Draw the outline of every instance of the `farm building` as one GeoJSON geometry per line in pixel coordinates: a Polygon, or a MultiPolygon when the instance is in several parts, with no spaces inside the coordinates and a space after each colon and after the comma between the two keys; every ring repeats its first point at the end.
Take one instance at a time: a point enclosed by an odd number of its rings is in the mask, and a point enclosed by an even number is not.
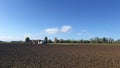
{"type": "Polygon", "coordinates": [[[31,40],[31,43],[34,44],[44,44],[44,40],[31,40]]]}

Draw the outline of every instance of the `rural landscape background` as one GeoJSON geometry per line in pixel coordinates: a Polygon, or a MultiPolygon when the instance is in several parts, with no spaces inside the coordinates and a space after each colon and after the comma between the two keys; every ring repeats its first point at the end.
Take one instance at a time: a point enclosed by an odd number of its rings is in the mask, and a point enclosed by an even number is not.
{"type": "Polygon", "coordinates": [[[120,29],[120,1],[118,0],[0,0],[0,68],[120,68],[120,29]]]}

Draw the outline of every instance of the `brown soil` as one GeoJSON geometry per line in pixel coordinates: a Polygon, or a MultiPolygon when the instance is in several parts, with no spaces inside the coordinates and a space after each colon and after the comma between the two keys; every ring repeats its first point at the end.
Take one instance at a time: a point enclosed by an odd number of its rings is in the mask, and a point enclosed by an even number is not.
{"type": "Polygon", "coordinates": [[[69,45],[46,45],[42,46],[24,45],[0,45],[0,68],[120,68],[120,46],[102,46],[98,45],[94,46],[88,45],[75,45],[77,46],[69,45]]]}

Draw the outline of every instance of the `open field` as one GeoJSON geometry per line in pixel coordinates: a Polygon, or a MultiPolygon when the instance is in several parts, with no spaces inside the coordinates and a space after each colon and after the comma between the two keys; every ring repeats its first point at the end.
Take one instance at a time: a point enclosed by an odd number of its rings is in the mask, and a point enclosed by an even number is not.
{"type": "Polygon", "coordinates": [[[49,43],[49,45],[98,45],[96,46],[101,45],[99,46],[103,45],[114,46],[112,45],[116,46],[120,46],[120,43],[49,43]]]}
{"type": "Polygon", "coordinates": [[[109,46],[99,45],[101,46],[93,45],[94,46],[86,45],[80,45],[76,46],[70,45],[69,46],[65,45],[64,46],[60,45],[46,45],[42,46],[24,45],[0,45],[0,68],[120,68],[120,46],[109,46]]]}

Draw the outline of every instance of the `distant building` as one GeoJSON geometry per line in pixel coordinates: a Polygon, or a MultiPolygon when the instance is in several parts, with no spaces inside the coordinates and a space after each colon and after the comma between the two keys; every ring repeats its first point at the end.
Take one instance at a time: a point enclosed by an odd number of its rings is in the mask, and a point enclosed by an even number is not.
{"type": "Polygon", "coordinates": [[[44,40],[31,40],[31,43],[34,44],[44,44],[44,40]]]}

